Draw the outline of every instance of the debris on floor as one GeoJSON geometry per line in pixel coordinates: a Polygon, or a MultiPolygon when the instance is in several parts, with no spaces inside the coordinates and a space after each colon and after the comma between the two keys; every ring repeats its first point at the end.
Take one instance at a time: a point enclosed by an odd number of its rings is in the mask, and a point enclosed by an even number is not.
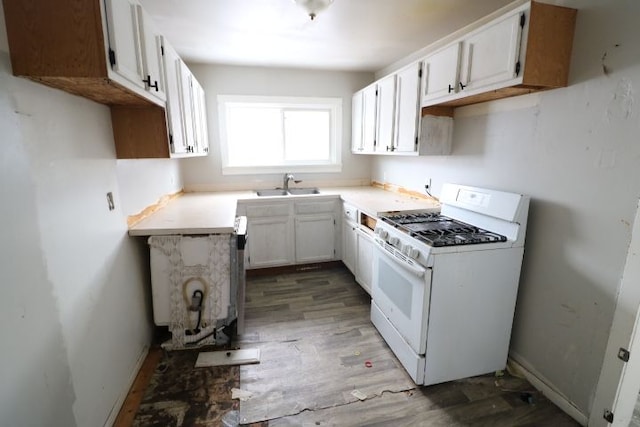
{"type": "Polygon", "coordinates": [[[253,395],[253,393],[249,391],[236,388],[232,388],[231,393],[232,391],[232,399],[237,399],[241,401],[246,401],[250,399],[253,395]]]}
{"type": "Polygon", "coordinates": [[[228,350],[205,352],[199,353],[195,366],[196,368],[216,366],[239,365],[260,363],[260,349],[255,349],[251,348],[249,349],[228,350]]]}
{"type": "Polygon", "coordinates": [[[352,391],[351,394],[352,395],[362,401],[366,399],[367,397],[367,395],[359,390],[356,389],[352,391]]]}

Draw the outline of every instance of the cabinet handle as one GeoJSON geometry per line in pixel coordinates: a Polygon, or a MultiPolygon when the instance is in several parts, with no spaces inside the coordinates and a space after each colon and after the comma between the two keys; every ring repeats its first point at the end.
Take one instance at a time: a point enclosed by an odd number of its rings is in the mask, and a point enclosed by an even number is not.
{"type": "Polygon", "coordinates": [[[468,85],[465,85],[461,82],[459,82],[459,83],[461,90],[465,90],[463,89],[468,85]]]}
{"type": "Polygon", "coordinates": [[[155,88],[156,91],[159,91],[158,87],[158,83],[156,80],[153,85],[151,82],[151,76],[147,74],[147,78],[145,80],[141,80],[150,88],[155,88]]]}
{"type": "Polygon", "coordinates": [[[451,93],[454,89],[454,87],[452,87],[449,83],[448,88],[448,93],[451,93]]]}

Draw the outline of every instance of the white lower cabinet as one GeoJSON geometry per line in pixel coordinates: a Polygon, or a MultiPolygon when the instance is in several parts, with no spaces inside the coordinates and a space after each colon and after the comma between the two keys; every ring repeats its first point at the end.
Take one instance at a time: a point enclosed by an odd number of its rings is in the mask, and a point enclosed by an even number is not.
{"type": "Polygon", "coordinates": [[[239,205],[238,214],[247,216],[248,232],[246,255],[246,265],[248,269],[262,268],[328,261],[336,259],[336,221],[337,199],[314,201],[298,201],[290,199],[285,201],[258,201],[239,205]]]}
{"type": "Polygon", "coordinates": [[[295,218],[295,257],[296,263],[308,263],[326,261],[331,260],[335,258],[335,219],[333,214],[322,214],[320,215],[306,215],[295,218]]]}
{"type": "Polygon", "coordinates": [[[342,260],[346,267],[355,275],[356,269],[357,245],[357,237],[356,232],[357,226],[355,222],[347,221],[343,218],[342,233],[342,260]]]}
{"type": "Polygon", "coordinates": [[[359,228],[356,230],[357,234],[357,256],[355,277],[357,282],[371,295],[371,290],[373,271],[373,256],[374,244],[373,239],[368,232],[359,228]]]}
{"type": "Polygon", "coordinates": [[[372,231],[366,231],[368,230],[365,226],[358,223],[358,219],[360,214],[356,208],[344,202],[342,210],[342,260],[345,265],[354,275],[357,282],[370,294],[372,281],[373,267],[372,263],[373,255],[373,240],[371,236],[372,231]]]}
{"type": "Polygon", "coordinates": [[[290,216],[284,217],[248,218],[248,268],[258,268],[278,266],[293,264],[294,259],[293,250],[292,222],[290,216]]]}
{"type": "Polygon", "coordinates": [[[292,204],[287,201],[281,202],[270,201],[263,203],[239,204],[238,215],[247,215],[247,246],[245,252],[247,269],[289,265],[294,263],[294,244],[292,210],[292,204]]]}

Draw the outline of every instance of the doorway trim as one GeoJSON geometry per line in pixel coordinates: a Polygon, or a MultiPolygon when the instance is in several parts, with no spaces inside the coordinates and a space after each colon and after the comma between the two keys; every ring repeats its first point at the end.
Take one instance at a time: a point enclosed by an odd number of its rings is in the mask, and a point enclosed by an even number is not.
{"type": "Polygon", "coordinates": [[[611,426],[618,427],[627,427],[631,419],[640,389],[640,250],[640,202],[639,200],[631,234],[631,239],[617,297],[615,310],[604,359],[589,418],[589,427],[597,427],[611,426]],[[620,349],[627,349],[630,353],[629,361],[625,362],[618,357],[620,349]],[[613,413],[613,422],[609,423],[603,416],[606,409],[613,413]]]}

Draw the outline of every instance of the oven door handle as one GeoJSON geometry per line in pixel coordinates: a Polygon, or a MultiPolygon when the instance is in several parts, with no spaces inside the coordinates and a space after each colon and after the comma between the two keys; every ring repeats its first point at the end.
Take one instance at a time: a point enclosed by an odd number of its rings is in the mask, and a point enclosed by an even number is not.
{"type": "Polygon", "coordinates": [[[427,271],[424,268],[416,266],[411,265],[397,258],[394,254],[388,253],[385,249],[380,246],[380,244],[376,244],[376,247],[379,252],[385,255],[385,257],[393,261],[398,265],[418,277],[423,277],[427,271]]]}

